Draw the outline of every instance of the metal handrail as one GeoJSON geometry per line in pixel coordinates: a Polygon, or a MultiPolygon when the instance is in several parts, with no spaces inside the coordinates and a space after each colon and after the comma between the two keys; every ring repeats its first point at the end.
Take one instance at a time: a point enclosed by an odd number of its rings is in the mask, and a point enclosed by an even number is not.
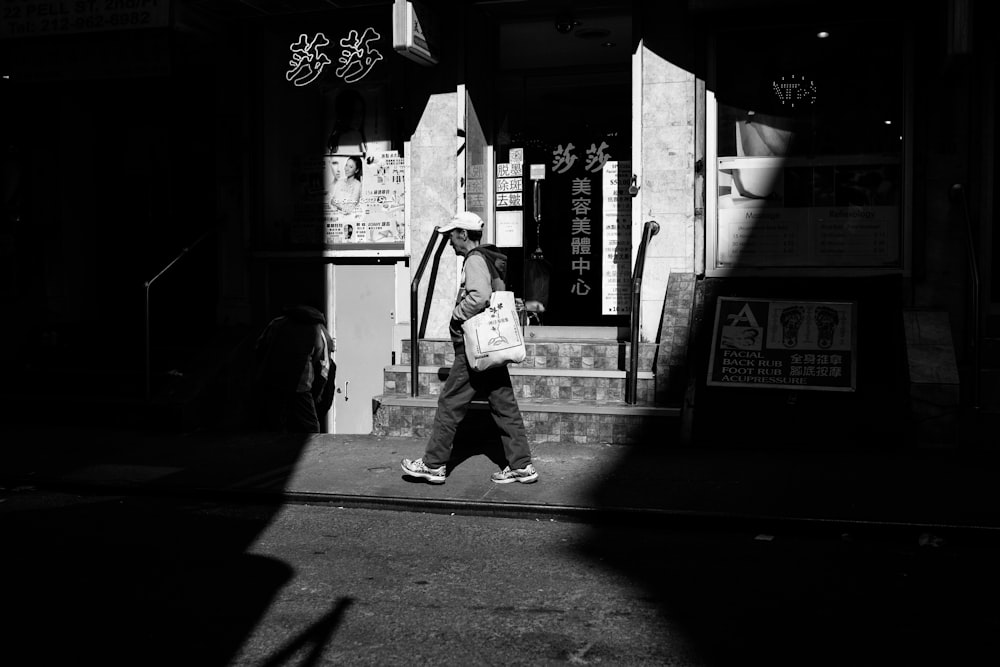
{"type": "Polygon", "coordinates": [[[630,343],[630,370],[626,395],[626,402],[630,405],[634,405],[638,402],[637,393],[638,367],[639,355],[640,304],[641,286],[644,269],[646,249],[649,241],[661,229],[656,221],[647,221],[644,225],[642,237],[638,251],[631,283],[630,343]]]}
{"type": "Polygon", "coordinates": [[[151,346],[150,293],[151,285],[175,265],[195,247],[212,234],[210,229],[188,246],[182,249],[180,253],[169,262],[152,278],[144,283],[145,293],[145,398],[148,403],[151,399],[151,346]]]}
{"type": "Polygon", "coordinates": [[[967,251],[972,284],[972,302],[973,330],[972,339],[973,355],[972,404],[974,410],[979,410],[980,406],[981,341],[981,333],[980,276],[975,238],[964,188],[961,184],[954,184],[951,189],[952,200],[960,200],[965,219],[967,235],[967,251]]]}
{"type": "MultiPolygon", "coordinates": [[[[437,245],[437,257],[435,261],[435,266],[444,249],[443,237],[438,233],[439,226],[435,226],[432,235],[432,239],[427,245],[418,267],[411,282],[410,291],[410,356],[411,378],[411,397],[418,397],[419,379],[418,375],[419,357],[418,339],[419,341],[418,287],[429,260],[437,245]]],[[[433,290],[433,279],[428,289],[428,303],[433,290]]]]}

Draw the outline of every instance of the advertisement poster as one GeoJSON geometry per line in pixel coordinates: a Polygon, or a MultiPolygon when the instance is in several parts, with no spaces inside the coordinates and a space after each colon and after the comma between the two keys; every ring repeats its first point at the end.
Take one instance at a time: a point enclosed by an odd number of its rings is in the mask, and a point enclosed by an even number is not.
{"type": "Polygon", "coordinates": [[[631,161],[607,161],[602,171],[604,193],[601,218],[603,239],[602,315],[618,315],[631,313],[631,271],[632,267],[631,236],[632,232],[631,199],[627,188],[631,177],[631,161]]]}
{"type": "Polygon", "coordinates": [[[331,154],[311,165],[297,206],[291,239],[294,245],[322,246],[332,250],[406,250],[405,195],[405,161],[394,151],[363,155],[343,155],[331,154]]]}
{"type": "Polygon", "coordinates": [[[856,308],[853,302],[788,301],[726,297],[718,297],[707,384],[715,386],[840,391],[854,391],[856,384],[855,370],[856,366],[856,308]]]}

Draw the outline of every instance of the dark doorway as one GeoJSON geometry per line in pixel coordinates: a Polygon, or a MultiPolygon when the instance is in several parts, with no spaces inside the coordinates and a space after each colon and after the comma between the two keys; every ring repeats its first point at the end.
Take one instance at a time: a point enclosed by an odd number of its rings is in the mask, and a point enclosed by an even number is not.
{"type": "Polygon", "coordinates": [[[544,308],[528,322],[545,326],[627,328],[628,311],[609,307],[609,296],[630,264],[630,256],[622,263],[613,257],[619,238],[630,243],[630,216],[624,209],[631,202],[616,199],[620,186],[616,170],[629,174],[631,155],[631,10],[628,2],[611,9],[551,4],[543,11],[532,3],[532,8],[503,15],[498,21],[495,159],[498,165],[514,162],[519,152],[523,157],[522,200],[508,208],[521,217],[521,246],[504,248],[510,257],[509,282],[514,291],[544,308]]]}

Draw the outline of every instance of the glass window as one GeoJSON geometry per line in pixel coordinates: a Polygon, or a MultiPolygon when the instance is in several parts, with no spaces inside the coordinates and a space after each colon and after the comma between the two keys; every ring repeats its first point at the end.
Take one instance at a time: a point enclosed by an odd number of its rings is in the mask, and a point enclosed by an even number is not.
{"type": "Polygon", "coordinates": [[[716,52],[715,98],[717,102],[717,267],[869,267],[892,268],[901,266],[901,217],[903,86],[902,45],[898,28],[881,24],[791,25],[786,27],[720,32],[716,52]]]}

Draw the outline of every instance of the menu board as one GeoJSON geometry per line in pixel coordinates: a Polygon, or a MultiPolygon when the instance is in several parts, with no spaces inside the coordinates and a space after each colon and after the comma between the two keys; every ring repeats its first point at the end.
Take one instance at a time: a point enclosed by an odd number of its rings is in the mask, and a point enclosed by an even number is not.
{"type": "Polygon", "coordinates": [[[898,162],[885,158],[873,162],[874,158],[863,156],[820,159],[743,157],[719,158],[718,234],[717,263],[718,267],[898,267],[901,261],[901,211],[899,203],[900,179],[898,162]]]}

